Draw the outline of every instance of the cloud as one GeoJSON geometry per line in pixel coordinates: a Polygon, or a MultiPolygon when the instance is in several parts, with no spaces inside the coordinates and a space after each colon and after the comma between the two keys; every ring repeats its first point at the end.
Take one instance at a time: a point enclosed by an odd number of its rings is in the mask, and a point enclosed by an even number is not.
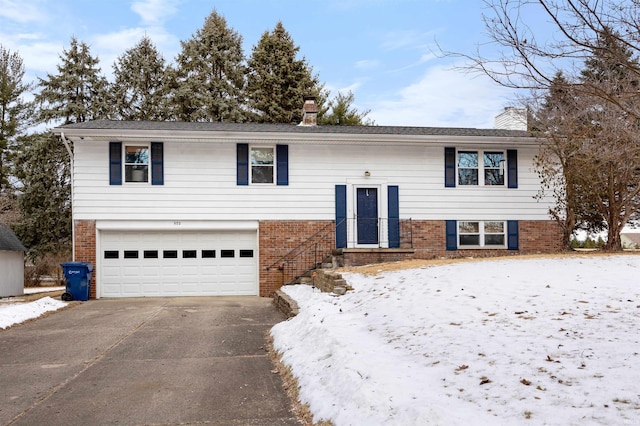
{"type": "Polygon", "coordinates": [[[0,17],[22,24],[32,22],[46,21],[46,15],[34,4],[28,3],[30,2],[9,0],[0,0],[0,17]]]}
{"type": "Polygon", "coordinates": [[[162,24],[171,16],[178,12],[178,8],[179,0],[140,0],[138,1],[134,1],[131,7],[132,11],[139,15],[142,20],[143,25],[148,25],[153,26],[162,24]]]}
{"type": "Polygon", "coordinates": [[[355,66],[356,68],[363,69],[370,69],[375,68],[380,66],[380,61],[378,60],[359,60],[361,61],[356,61],[355,66]]]}
{"type": "Polygon", "coordinates": [[[419,81],[401,89],[393,100],[385,100],[369,105],[371,109],[370,118],[380,125],[489,128],[493,127],[495,116],[501,112],[513,94],[506,89],[497,85],[486,78],[470,76],[443,66],[435,66],[428,69],[419,81]]]}

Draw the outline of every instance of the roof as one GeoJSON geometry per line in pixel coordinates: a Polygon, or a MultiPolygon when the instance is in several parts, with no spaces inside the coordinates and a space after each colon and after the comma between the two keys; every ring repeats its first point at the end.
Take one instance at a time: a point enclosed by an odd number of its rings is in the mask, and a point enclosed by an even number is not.
{"type": "Polygon", "coordinates": [[[26,252],[27,250],[22,244],[10,228],[0,223],[0,250],[13,251],[21,251],[26,252]]]}
{"type": "Polygon", "coordinates": [[[96,120],[64,125],[54,129],[54,133],[60,133],[69,130],[80,130],[149,131],[240,132],[287,133],[302,134],[334,134],[357,135],[404,135],[427,136],[513,137],[534,137],[530,132],[517,130],[437,127],[379,126],[351,126],[329,125],[303,126],[292,124],[253,123],[200,122],[164,121],[130,121],[108,120],[96,120]]]}

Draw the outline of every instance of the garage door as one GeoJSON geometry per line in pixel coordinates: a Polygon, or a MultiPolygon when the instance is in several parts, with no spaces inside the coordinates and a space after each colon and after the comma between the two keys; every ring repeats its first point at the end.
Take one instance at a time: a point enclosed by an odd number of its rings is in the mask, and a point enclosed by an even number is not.
{"type": "Polygon", "coordinates": [[[224,295],[258,295],[257,268],[257,237],[255,231],[243,232],[208,231],[204,232],[160,232],[102,231],[100,238],[100,273],[98,277],[98,297],[142,297],[224,295]]]}

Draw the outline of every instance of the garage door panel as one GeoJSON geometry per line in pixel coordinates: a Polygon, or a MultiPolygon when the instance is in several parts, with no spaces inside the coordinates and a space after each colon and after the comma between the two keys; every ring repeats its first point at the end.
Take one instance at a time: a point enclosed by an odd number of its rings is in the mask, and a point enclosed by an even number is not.
{"type": "Polygon", "coordinates": [[[257,232],[210,232],[101,232],[101,263],[98,279],[98,294],[102,297],[123,297],[197,295],[258,295],[257,272],[257,232]]]}

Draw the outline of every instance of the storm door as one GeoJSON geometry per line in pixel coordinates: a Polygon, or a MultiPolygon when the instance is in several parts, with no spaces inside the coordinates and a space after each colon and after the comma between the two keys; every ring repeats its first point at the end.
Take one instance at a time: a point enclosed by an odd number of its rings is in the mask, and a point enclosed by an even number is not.
{"type": "Polygon", "coordinates": [[[356,220],[357,224],[357,243],[362,245],[379,244],[378,220],[378,193],[377,188],[357,188],[356,200],[357,200],[356,220]]]}

